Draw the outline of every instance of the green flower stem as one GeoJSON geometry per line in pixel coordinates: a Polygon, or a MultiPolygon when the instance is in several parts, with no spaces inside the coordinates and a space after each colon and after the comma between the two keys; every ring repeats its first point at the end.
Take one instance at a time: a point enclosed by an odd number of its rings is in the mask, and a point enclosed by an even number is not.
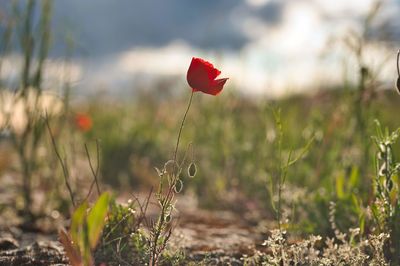
{"type": "Polygon", "coordinates": [[[182,130],[184,126],[184,123],[186,119],[187,115],[191,105],[194,93],[194,91],[192,91],[191,94],[186,111],[185,111],[181,124],[178,135],[177,140],[176,146],[175,148],[174,157],[173,162],[174,160],[174,170],[176,166],[177,154],[178,150],[181,136],[182,130]]]}

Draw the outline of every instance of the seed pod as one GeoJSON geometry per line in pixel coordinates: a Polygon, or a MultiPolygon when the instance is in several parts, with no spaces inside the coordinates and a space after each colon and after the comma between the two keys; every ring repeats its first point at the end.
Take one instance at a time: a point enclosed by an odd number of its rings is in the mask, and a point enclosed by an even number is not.
{"type": "Polygon", "coordinates": [[[400,93],[400,75],[397,79],[396,86],[399,93],[400,93]]]}
{"type": "Polygon", "coordinates": [[[182,191],[183,187],[183,182],[179,179],[178,178],[174,186],[174,189],[176,193],[180,193],[182,191]]]}
{"type": "Polygon", "coordinates": [[[169,213],[165,218],[165,222],[168,223],[171,221],[171,216],[169,213]]]}
{"type": "Polygon", "coordinates": [[[393,182],[391,179],[389,181],[388,179],[387,186],[388,191],[391,191],[393,187],[393,182]]]}
{"type": "Polygon", "coordinates": [[[381,167],[380,168],[379,172],[378,173],[379,176],[385,176],[387,174],[387,170],[386,163],[383,163],[381,167]]]}
{"type": "Polygon", "coordinates": [[[192,164],[191,162],[188,168],[188,175],[190,178],[194,178],[197,172],[197,168],[196,164],[192,162],[192,164]]]}
{"type": "Polygon", "coordinates": [[[396,86],[399,93],[400,93],[400,48],[397,53],[397,71],[398,77],[396,82],[396,86]]]}

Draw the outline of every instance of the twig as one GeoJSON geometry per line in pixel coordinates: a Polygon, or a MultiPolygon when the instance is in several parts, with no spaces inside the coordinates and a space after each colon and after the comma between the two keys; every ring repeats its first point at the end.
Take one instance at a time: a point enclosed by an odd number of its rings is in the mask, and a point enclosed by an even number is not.
{"type": "Polygon", "coordinates": [[[138,197],[133,194],[133,193],[131,194],[132,196],[138,204],[141,212],[139,218],[138,218],[136,226],[140,226],[143,220],[144,221],[146,226],[149,227],[149,225],[146,219],[145,218],[152,193],[153,193],[153,187],[151,187],[151,189],[143,204],[139,201],[138,197]]]}
{"type": "Polygon", "coordinates": [[[90,154],[86,142],[85,145],[85,149],[89,164],[91,171],[93,175],[94,179],[91,185],[88,193],[86,199],[88,198],[92,191],[94,184],[96,184],[96,186],[99,197],[101,193],[100,188],[98,182],[98,176],[100,163],[99,146],[99,142],[96,138],[96,155],[97,163],[96,170],[94,170],[94,168],[92,164],[90,154]]]}
{"type": "Polygon", "coordinates": [[[68,169],[66,166],[66,161],[65,159],[63,160],[58,150],[55,139],[50,127],[48,114],[46,111],[44,119],[50,136],[51,138],[53,148],[60,163],[63,171],[63,175],[64,177],[65,183],[69,192],[70,197],[74,208],[76,206],[73,193],[70,185],[68,179],[69,181],[69,174],[68,169]]]}

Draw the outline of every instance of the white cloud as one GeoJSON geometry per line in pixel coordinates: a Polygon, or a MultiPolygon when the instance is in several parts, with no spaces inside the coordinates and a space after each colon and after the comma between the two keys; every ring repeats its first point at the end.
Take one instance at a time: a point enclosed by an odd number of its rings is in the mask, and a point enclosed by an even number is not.
{"type": "Polygon", "coordinates": [[[194,55],[194,51],[188,45],[181,41],[177,41],[160,48],[142,47],[133,49],[129,51],[125,52],[118,56],[116,68],[128,74],[136,74],[141,73],[145,74],[166,75],[175,75],[185,71],[188,64],[188,60],[194,55]]]}
{"type": "MultiPolygon", "coordinates": [[[[55,59],[49,59],[44,62],[43,77],[44,89],[51,89],[59,87],[66,82],[73,83],[79,82],[83,75],[82,67],[80,61],[72,62],[70,61],[68,62],[62,59],[59,60],[55,59]]],[[[10,54],[1,58],[0,57],[1,64],[1,74],[3,79],[7,82],[11,82],[15,81],[19,79],[22,71],[23,59],[21,55],[17,54],[10,54]]],[[[39,62],[33,61],[32,63],[32,67],[35,72],[37,64],[39,62]]]]}
{"type": "Polygon", "coordinates": [[[246,0],[246,3],[250,5],[250,6],[259,7],[263,6],[272,1],[273,0],[246,0]]]}
{"type": "MultiPolygon", "coordinates": [[[[315,87],[322,83],[325,84],[342,82],[342,65],[343,51],[328,51],[329,57],[321,62],[320,55],[326,50],[330,38],[334,36],[339,38],[351,29],[360,30],[360,23],[359,18],[367,13],[374,0],[337,0],[333,1],[321,0],[246,0],[245,4],[239,5],[230,15],[235,27],[240,28],[242,32],[249,40],[245,46],[238,51],[210,50],[201,50],[191,46],[188,42],[177,40],[163,46],[153,47],[145,46],[137,47],[98,58],[90,58],[85,61],[78,61],[72,64],[76,78],[85,77],[80,84],[82,88],[90,88],[92,93],[100,87],[110,90],[131,89],[132,86],[139,86],[142,80],[153,82],[162,77],[175,77],[178,82],[185,82],[186,72],[192,56],[202,57],[214,63],[222,72],[222,77],[229,77],[228,86],[250,94],[263,94],[274,96],[285,94],[288,90],[293,91],[304,90],[315,87]],[[263,20],[263,17],[254,15],[253,11],[265,8],[273,1],[282,4],[282,8],[278,8],[276,12],[281,12],[278,20],[273,23],[263,20]]],[[[382,44],[371,49],[368,55],[372,65],[379,61],[388,52],[382,44]]],[[[383,68],[382,77],[390,78],[391,68],[383,68]]],[[[55,67],[50,76],[56,76],[62,72],[60,67],[55,67]]],[[[5,64],[5,70],[15,74],[11,64],[5,64]]],[[[60,62],[48,62],[57,66],[60,62]]]]}
{"type": "Polygon", "coordinates": [[[335,17],[341,17],[344,15],[349,15],[358,16],[366,14],[370,10],[371,6],[377,0],[336,0],[332,1],[322,0],[314,0],[318,7],[326,14],[335,17]]]}
{"type": "MultiPolygon", "coordinates": [[[[157,77],[176,77],[177,82],[185,82],[186,72],[192,56],[202,57],[214,63],[222,72],[222,77],[229,77],[228,88],[236,88],[245,94],[261,94],[273,97],[283,95],[289,92],[303,91],[308,89],[317,88],[321,85],[340,83],[343,77],[342,71],[343,67],[341,59],[345,56],[342,50],[332,50],[327,58],[323,60],[319,57],[325,50],[330,36],[347,29],[346,25],[332,25],[328,22],[323,21],[315,12],[314,7],[301,4],[290,7],[284,12],[284,23],[274,28],[260,27],[264,32],[243,48],[239,53],[231,52],[214,53],[209,51],[195,49],[181,41],[157,48],[146,47],[136,48],[121,53],[96,64],[95,72],[91,76],[95,77],[88,83],[97,84],[105,84],[105,88],[118,89],[120,83],[139,85],[140,79],[135,78],[143,76],[157,79],[157,77]]],[[[384,46],[367,47],[368,60],[374,68],[378,69],[377,63],[388,53],[384,46]]],[[[391,68],[384,67],[382,71],[382,78],[390,78],[391,68]]],[[[349,78],[355,80],[357,71],[353,71],[349,74],[349,78]]],[[[345,59],[351,64],[351,58],[345,59]]],[[[151,82],[145,85],[152,85],[151,82]]]]}

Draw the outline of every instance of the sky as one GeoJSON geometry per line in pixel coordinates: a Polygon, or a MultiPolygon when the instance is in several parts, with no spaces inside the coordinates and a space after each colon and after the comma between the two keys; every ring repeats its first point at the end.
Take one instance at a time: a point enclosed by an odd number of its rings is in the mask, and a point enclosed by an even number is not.
{"type": "MultiPolygon", "coordinates": [[[[180,88],[185,86],[185,75],[192,57],[201,57],[214,63],[222,72],[221,77],[230,77],[228,87],[243,94],[274,96],[316,88],[328,84],[340,84],[346,75],[350,80],[355,78],[355,64],[348,50],[343,47],[344,39],[353,39],[363,31],[363,22],[376,1],[371,0],[218,0],[189,1],[185,0],[70,0],[66,1],[54,1],[52,26],[53,36],[49,75],[58,75],[66,68],[62,58],[66,52],[66,36],[72,36],[74,44],[73,58],[68,65],[72,68],[69,74],[75,87],[86,93],[104,90],[114,93],[126,93],[140,88],[154,86],[163,80],[174,80],[170,85],[180,88]],[[350,73],[343,73],[345,68],[350,73]]],[[[400,42],[400,0],[383,0],[381,8],[366,36],[369,41],[366,47],[365,59],[368,64],[381,70],[381,79],[387,82],[395,75],[394,60],[382,66],[383,61],[396,53],[400,42]]],[[[19,61],[17,50],[9,58],[4,70],[13,73],[13,62],[19,61]]],[[[0,2],[0,6],[6,7],[8,2],[0,2]]]]}

